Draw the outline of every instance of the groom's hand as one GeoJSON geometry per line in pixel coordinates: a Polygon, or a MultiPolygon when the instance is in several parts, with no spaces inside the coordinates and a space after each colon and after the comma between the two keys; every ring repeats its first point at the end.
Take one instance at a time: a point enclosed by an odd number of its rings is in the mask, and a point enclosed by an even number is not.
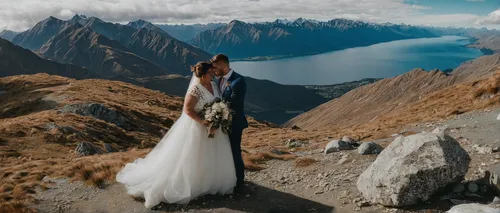
{"type": "Polygon", "coordinates": [[[205,120],[203,121],[203,125],[205,125],[207,127],[209,127],[210,123],[209,121],[205,120]]]}

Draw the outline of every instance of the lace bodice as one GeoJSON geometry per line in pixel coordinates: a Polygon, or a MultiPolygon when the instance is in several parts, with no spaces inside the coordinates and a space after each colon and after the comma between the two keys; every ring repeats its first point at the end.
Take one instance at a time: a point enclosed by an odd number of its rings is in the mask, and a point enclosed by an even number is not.
{"type": "Polygon", "coordinates": [[[214,93],[213,95],[208,91],[209,90],[199,83],[194,84],[190,89],[189,87],[188,93],[198,98],[198,100],[195,106],[195,111],[200,113],[203,109],[204,105],[211,102],[215,100],[215,98],[220,97],[219,91],[214,82],[211,82],[214,93]]]}

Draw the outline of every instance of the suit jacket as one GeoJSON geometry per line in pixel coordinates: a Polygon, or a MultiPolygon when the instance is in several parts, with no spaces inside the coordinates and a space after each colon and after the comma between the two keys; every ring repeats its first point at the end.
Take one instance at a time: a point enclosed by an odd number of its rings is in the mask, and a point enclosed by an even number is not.
{"type": "MultiPolygon", "coordinates": [[[[229,102],[229,106],[233,111],[232,128],[234,132],[238,131],[242,131],[244,129],[248,127],[248,122],[245,115],[244,110],[244,103],[246,91],[246,83],[244,77],[237,73],[233,71],[233,72],[226,82],[226,85],[224,91],[221,91],[222,100],[229,102]]],[[[217,80],[218,86],[221,83],[217,80]]]]}

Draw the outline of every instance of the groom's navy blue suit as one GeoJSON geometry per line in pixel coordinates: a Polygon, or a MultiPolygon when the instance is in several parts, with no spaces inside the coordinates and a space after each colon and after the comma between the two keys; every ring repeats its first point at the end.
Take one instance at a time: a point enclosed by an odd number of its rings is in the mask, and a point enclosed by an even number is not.
{"type": "MultiPolygon", "coordinates": [[[[244,102],[246,91],[246,83],[244,77],[237,73],[233,71],[233,72],[226,82],[225,88],[222,92],[222,100],[229,102],[229,106],[233,111],[232,129],[232,133],[229,135],[235,167],[238,184],[239,185],[243,184],[244,178],[244,164],[242,159],[241,150],[241,143],[242,131],[249,126],[244,112],[244,102]]],[[[220,80],[218,83],[220,86],[220,80]]]]}

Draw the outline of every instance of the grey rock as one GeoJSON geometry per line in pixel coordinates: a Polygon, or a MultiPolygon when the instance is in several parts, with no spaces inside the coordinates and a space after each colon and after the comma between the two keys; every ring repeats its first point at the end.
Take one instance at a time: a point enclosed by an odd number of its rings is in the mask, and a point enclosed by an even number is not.
{"type": "Polygon", "coordinates": [[[416,204],[422,201],[427,201],[437,190],[463,179],[468,169],[471,158],[455,139],[442,132],[438,134],[430,133],[422,133],[405,137],[396,138],[359,177],[357,183],[357,188],[369,202],[389,206],[401,207],[416,204]]]}
{"type": "Polygon", "coordinates": [[[51,123],[47,123],[45,127],[49,132],[51,130],[57,128],[59,127],[53,122],[49,122],[51,123]]]}
{"type": "Polygon", "coordinates": [[[496,196],[492,202],[494,204],[500,204],[500,198],[496,196]]]}
{"type": "Polygon", "coordinates": [[[74,134],[79,137],[82,137],[83,135],[82,133],[70,126],[59,126],[56,124],[52,122],[46,124],[45,129],[48,131],[52,131],[50,130],[56,129],[62,133],[67,134],[74,134]]]}
{"type": "Polygon", "coordinates": [[[294,139],[290,139],[286,141],[286,147],[289,148],[295,148],[300,147],[308,143],[306,141],[302,141],[294,139]]]}
{"type": "Polygon", "coordinates": [[[127,119],[124,115],[117,111],[110,109],[106,107],[102,104],[96,103],[92,103],[88,104],[74,104],[66,105],[58,111],[65,113],[74,113],[83,116],[90,116],[116,125],[123,128],[130,128],[127,124],[127,119]]]}
{"type": "Polygon", "coordinates": [[[379,145],[374,142],[365,142],[360,145],[357,150],[359,154],[364,155],[375,154],[379,154],[381,151],[382,153],[383,148],[379,145]]]}
{"type": "Polygon", "coordinates": [[[452,207],[449,211],[445,212],[447,213],[500,213],[500,209],[496,208],[493,208],[486,205],[471,203],[473,204],[463,204],[452,207]]]}
{"type": "Polygon", "coordinates": [[[105,143],[104,146],[105,150],[109,153],[117,152],[119,150],[117,150],[110,145],[111,144],[105,143]]]}
{"type": "Polygon", "coordinates": [[[325,154],[331,153],[334,152],[338,152],[344,150],[351,150],[352,148],[350,144],[344,141],[340,140],[334,140],[330,142],[329,142],[325,148],[325,154]]]}
{"type": "Polygon", "coordinates": [[[479,187],[476,183],[472,182],[470,183],[469,183],[467,187],[469,192],[474,193],[476,193],[479,189],[479,187]]]}
{"type": "Polygon", "coordinates": [[[87,142],[80,142],[77,146],[75,150],[75,153],[79,156],[85,156],[98,154],[102,154],[104,153],[100,148],[96,146],[91,143],[87,142]]]}
{"type": "Polygon", "coordinates": [[[497,118],[497,120],[500,120],[500,113],[497,118]]]}

